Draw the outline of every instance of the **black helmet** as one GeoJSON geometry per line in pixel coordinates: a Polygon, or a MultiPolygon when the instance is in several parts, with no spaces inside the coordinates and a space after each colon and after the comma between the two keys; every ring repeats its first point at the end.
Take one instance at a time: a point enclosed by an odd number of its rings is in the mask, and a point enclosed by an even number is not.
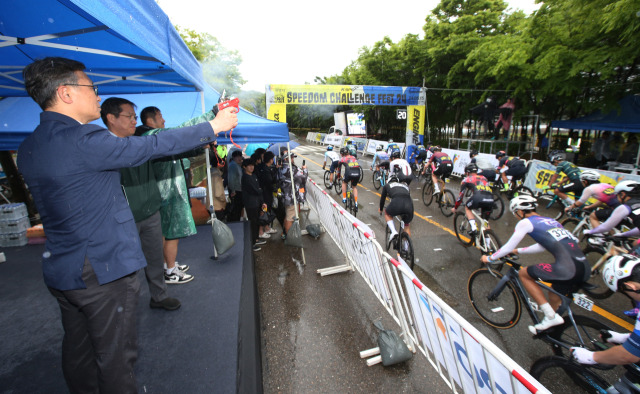
{"type": "Polygon", "coordinates": [[[334,150],[333,149],[333,145],[329,145],[328,147],[327,145],[327,150],[330,151],[334,150]]]}
{"type": "Polygon", "coordinates": [[[433,152],[438,152],[442,150],[441,146],[437,145],[436,144],[433,148],[433,152]]]}
{"type": "Polygon", "coordinates": [[[391,153],[391,158],[400,158],[401,154],[400,156],[400,151],[396,150],[391,153]]]}
{"type": "Polygon", "coordinates": [[[474,163],[469,163],[465,168],[465,172],[468,173],[476,173],[478,172],[478,168],[476,164],[474,163]]]}
{"type": "Polygon", "coordinates": [[[342,147],[340,150],[340,154],[343,155],[349,154],[348,153],[348,149],[346,147],[342,147]]]}
{"type": "Polygon", "coordinates": [[[506,156],[506,152],[504,151],[500,151],[496,153],[495,157],[498,159],[499,159],[506,156]]]}
{"type": "Polygon", "coordinates": [[[471,150],[469,155],[470,155],[471,158],[473,158],[473,157],[478,155],[478,151],[475,149],[473,150],[471,150]]]}

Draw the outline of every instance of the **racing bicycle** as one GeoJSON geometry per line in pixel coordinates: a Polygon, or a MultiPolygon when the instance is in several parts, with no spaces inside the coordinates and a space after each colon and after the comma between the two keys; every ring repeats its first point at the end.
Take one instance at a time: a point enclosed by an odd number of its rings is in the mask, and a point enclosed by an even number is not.
{"type": "Polygon", "coordinates": [[[380,167],[380,169],[378,170],[374,170],[372,180],[374,186],[376,190],[378,190],[385,185],[388,178],[388,170],[384,167],[380,167]]]}
{"type": "MultiPolygon", "coordinates": [[[[535,325],[541,321],[538,315],[539,307],[527,294],[518,274],[521,265],[516,262],[517,256],[500,258],[501,264],[488,264],[472,273],[468,281],[467,289],[469,299],[473,308],[481,319],[491,326],[500,329],[508,329],[514,327],[519,321],[522,315],[523,304],[535,325]],[[500,272],[504,265],[509,266],[505,274],[500,272]]],[[[540,281],[535,283],[543,289],[554,293],[560,297],[562,301],[557,313],[561,315],[565,314],[563,324],[555,326],[534,335],[534,339],[540,339],[549,344],[556,355],[568,354],[571,347],[580,346],[592,350],[601,350],[605,347],[600,336],[600,330],[610,330],[608,326],[596,320],[584,315],[574,315],[571,308],[572,302],[590,312],[593,308],[594,303],[583,294],[573,293],[573,299],[556,291],[540,281]]],[[[577,290],[590,285],[584,283],[574,289],[577,290]]]]}
{"type": "Polygon", "coordinates": [[[627,244],[628,240],[622,237],[608,236],[601,237],[594,235],[587,237],[587,246],[583,251],[591,268],[591,276],[588,282],[593,286],[583,289],[588,295],[596,299],[604,299],[610,297],[614,292],[607,286],[602,277],[602,269],[609,258],[615,255],[626,253],[630,253],[632,247],[627,244]]]}
{"type": "MultiPolygon", "coordinates": [[[[455,205],[455,198],[453,192],[444,187],[445,183],[442,179],[438,178],[438,183],[440,187],[440,192],[435,195],[435,199],[440,209],[444,216],[449,217],[454,214],[450,211],[455,205]]],[[[434,198],[433,190],[433,183],[430,174],[426,177],[426,182],[422,189],[422,199],[425,206],[429,206],[432,202],[434,198]]]]}
{"type": "Polygon", "coordinates": [[[351,187],[351,182],[347,182],[346,196],[346,200],[345,207],[354,217],[357,216],[358,208],[356,204],[355,199],[353,192],[352,185],[351,187]]]}
{"type": "Polygon", "coordinates": [[[454,228],[457,239],[465,246],[470,246],[474,244],[484,254],[492,254],[499,250],[502,244],[495,233],[490,228],[487,220],[479,215],[476,210],[472,210],[478,228],[474,237],[472,235],[469,220],[466,216],[465,211],[456,212],[454,219],[454,228]]]}
{"type": "Polygon", "coordinates": [[[392,245],[399,255],[410,267],[413,271],[415,263],[415,255],[412,241],[409,235],[405,230],[405,223],[400,217],[396,216],[394,219],[394,226],[396,219],[400,224],[400,230],[397,237],[393,240],[390,239],[391,231],[386,225],[385,240],[386,249],[388,252],[392,245]]]}

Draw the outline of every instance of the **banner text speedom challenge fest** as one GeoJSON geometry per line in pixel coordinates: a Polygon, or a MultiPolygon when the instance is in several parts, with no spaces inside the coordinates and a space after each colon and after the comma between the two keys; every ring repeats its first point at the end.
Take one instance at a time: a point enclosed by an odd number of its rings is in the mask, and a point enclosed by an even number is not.
{"type": "Polygon", "coordinates": [[[425,105],[425,94],[422,88],[414,87],[363,86],[339,85],[267,85],[267,104],[330,105],[389,105],[394,106],[425,105]]]}

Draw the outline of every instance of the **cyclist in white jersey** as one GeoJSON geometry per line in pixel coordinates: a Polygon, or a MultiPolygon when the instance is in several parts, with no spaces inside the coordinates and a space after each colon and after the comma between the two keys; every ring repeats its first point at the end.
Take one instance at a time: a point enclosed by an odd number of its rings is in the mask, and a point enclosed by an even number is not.
{"type": "Polygon", "coordinates": [[[399,170],[398,176],[402,182],[404,182],[408,185],[412,182],[413,176],[410,164],[404,159],[400,158],[400,151],[393,151],[391,155],[390,172],[394,173],[399,170]]]}
{"type": "Polygon", "coordinates": [[[335,148],[331,145],[329,145],[324,155],[325,159],[322,167],[323,171],[326,167],[326,164],[329,163],[330,167],[329,172],[330,170],[330,181],[333,185],[335,171],[339,164],[340,158],[339,154],[332,149],[335,148]]]}

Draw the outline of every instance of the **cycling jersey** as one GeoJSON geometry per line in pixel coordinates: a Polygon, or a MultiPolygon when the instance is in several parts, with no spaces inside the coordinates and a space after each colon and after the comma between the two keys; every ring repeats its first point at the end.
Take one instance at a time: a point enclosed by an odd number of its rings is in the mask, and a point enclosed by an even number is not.
{"type": "Polygon", "coordinates": [[[401,151],[398,144],[394,143],[390,143],[387,147],[387,152],[390,156],[393,152],[401,152],[401,151]]]}
{"type": "Polygon", "coordinates": [[[424,145],[418,145],[417,148],[416,159],[418,163],[422,163],[427,157],[427,151],[424,145]]]}
{"type": "Polygon", "coordinates": [[[523,219],[516,225],[515,232],[506,244],[490,257],[491,261],[505,256],[515,248],[525,235],[529,234],[537,243],[531,246],[517,249],[518,253],[523,254],[538,253],[546,250],[554,256],[555,262],[551,264],[543,263],[527,267],[527,272],[531,277],[541,280],[551,282],[554,289],[561,293],[566,294],[572,290],[573,285],[583,283],[589,279],[591,271],[589,264],[579,246],[579,240],[555,220],[550,218],[535,215],[530,217],[523,219]]]}
{"type": "Polygon", "coordinates": [[[352,181],[352,186],[356,186],[360,176],[360,167],[358,162],[351,154],[346,156],[342,157],[339,164],[340,168],[343,166],[345,167],[345,171],[343,177],[344,182],[352,181]]]}
{"type": "Polygon", "coordinates": [[[485,157],[475,156],[470,161],[470,163],[475,163],[478,168],[484,170],[495,170],[495,168],[491,162],[486,158],[485,157]]]}
{"type": "Polygon", "coordinates": [[[412,164],[415,163],[415,159],[417,155],[417,146],[412,144],[413,145],[408,145],[406,149],[406,153],[407,161],[412,164]]]}
{"type": "Polygon", "coordinates": [[[607,232],[611,230],[621,222],[625,218],[629,217],[633,223],[634,229],[625,233],[619,234],[627,237],[636,236],[640,233],[638,229],[640,226],[640,198],[632,198],[615,208],[607,220],[595,228],[588,231],[588,234],[598,234],[607,232]]]}
{"type": "Polygon", "coordinates": [[[386,161],[388,165],[388,163],[390,159],[389,154],[383,151],[377,151],[373,158],[371,166],[372,171],[376,165],[381,165],[381,163],[386,161]]]}
{"type": "Polygon", "coordinates": [[[627,340],[622,344],[623,348],[636,357],[640,357],[640,314],[639,314],[633,331],[627,340]]]}
{"type": "Polygon", "coordinates": [[[491,188],[486,178],[477,174],[471,174],[471,175],[463,179],[461,185],[460,193],[456,201],[455,206],[456,210],[461,203],[466,191],[467,190],[471,190],[473,194],[467,201],[466,206],[470,209],[481,209],[484,215],[485,215],[493,209],[494,202],[491,188]]]}
{"type": "Polygon", "coordinates": [[[390,164],[390,168],[392,173],[395,172],[396,168],[397,168],[401,171],[404,176],[408,176],[412,174],[411,166],[409,164],[406,160],[402,159],[394,159],[390,164]]]}
{"type": "Polygon", "coordinates": [[[409,224],[412,220],[414,212],[413,201],[410,195],[409,186],[403,182],[388,182],[382,190],[380,201],[380,211],[384,208],[385,201],[387,196],[392,200],[385,211],[390,216],[401,216],[405,224],[409,224]]]}
{"type": "Polygon", "coordinates": [[[576,166],[572,163],[567,161],[561,161],[556,167],[556,174],[564,173],[568,177],[570,181],[580,183],[580,178],[581,170],[576,166]]]}
{"type": "Polygon", "coordinates": [[[508,168],[525,167],[524,161],[521,159],[517,157],[504,157],[499,160],[498,168],[499,168],[501,172],[505,172],[505,167],[508,168]]]}
{"type": "Polygon", "coordinates": [[[605,183],[601,183],[597,184],[593,184],[585,188],[584,189],[581,196],[579,200],[582,204],[586,203],[588,199],[592,197],[601,202],[606,204],[610,207],[616,207],[620,204],[615,193],[613,186],[605,183]]]}
{"type": "Polygon", "coordinates": [[[326,152],[325,153],[325,159],[324,164],[326,165],[327,163],[330,164],[330,172],[334,172],[334,171],[338,164],[340,159],[340,155],[336,152],[332,151],[328,151],[326,152]]]}
{"type": "Polygon", "coordinates": [[[431,164],[432,172],[433,174],[441,176],[443,180],[452,173],[453,167],[453,162],[450,157],[446,153],[442,152],[435,152],[429,160],[428,164],[431,164]]]}

